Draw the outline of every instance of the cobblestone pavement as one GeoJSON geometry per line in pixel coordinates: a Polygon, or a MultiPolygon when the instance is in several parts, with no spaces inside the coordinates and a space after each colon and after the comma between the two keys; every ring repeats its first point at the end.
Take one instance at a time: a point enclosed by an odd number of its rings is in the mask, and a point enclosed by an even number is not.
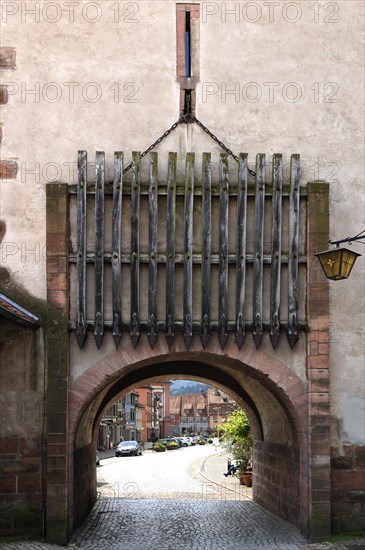
{"type": "MultiPolygon", "coordinates": [[[[75,533],[68,547],[83,550],[121,550],[127,548],[138,550],[318,550],[365,550],[365,537],[348,541],[333,543],[309,544],[294,527],[264,510],[251,500],[251,490],[239,486],[237,478],[223,478],[222,473],[227,465],[227,457],[217,452],[210,455],[199,457],[191,462],[188,472],[192,479],[184,494],[180,489],[177,494],[171,492],[167,498],[152,498],[142,493],[139,498],[133,498],[131,493],[126,493],[124,498],[100,497],[88,519],[75,533]],[[205,487],[197,499],[196,485],[200,481],[205,487]]],[[[1,550],[60,550],[65,547],[49,544],[39,541],[13,541],[0,542],[1,550]]]]}

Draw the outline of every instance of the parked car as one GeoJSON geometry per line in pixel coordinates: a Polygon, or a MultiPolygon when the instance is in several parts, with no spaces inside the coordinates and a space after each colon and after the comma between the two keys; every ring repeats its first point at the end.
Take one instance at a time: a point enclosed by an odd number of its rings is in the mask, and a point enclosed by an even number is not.
{"type": "Polygon", "coordinates": [[[123,441],[119,443],[115,451],[115,453],[116,457],[125,456],[133,456],[142,455],[142,449],[140,445],[137,441],[133,440],[134,441],[123,441]]]}
{"type": "Polygon", "coordinates": [[[185,437],[183,436],[179,438],[182,443],[183,448],[184,447],[191,446],[192,444],[191,439],[189,437],[185,437]]]}
{"type": "Polygon", "coordinates": [[[100,457],[99,452],[100,451],[96,450],[96,466],[99,466],[100,464],[100,457]]]}

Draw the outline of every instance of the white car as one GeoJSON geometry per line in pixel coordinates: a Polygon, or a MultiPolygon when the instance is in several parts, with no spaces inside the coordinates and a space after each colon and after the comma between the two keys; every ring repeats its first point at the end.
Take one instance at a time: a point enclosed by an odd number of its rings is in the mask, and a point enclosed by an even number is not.
{"type": "Polygon", "coordinates": [[[182,443],[182,446],[185,447],[190,446],[192,445],[191,438],[187,437],[181,437],[179,438],[182,443]]]}

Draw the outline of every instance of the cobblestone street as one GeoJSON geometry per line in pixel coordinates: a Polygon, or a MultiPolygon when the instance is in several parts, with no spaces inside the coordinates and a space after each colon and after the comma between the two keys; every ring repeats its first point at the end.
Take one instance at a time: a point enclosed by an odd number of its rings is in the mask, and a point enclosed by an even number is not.
{"type": "MultiPolygon", "coordinates": [[[[237,478],[222,478],[228,458],[217,449],[183,449],[177,454],[166,453],[165,457],[148,452],[142,457],[102,460],[102,466],[98,472],[100,496],[87,521],[75,532],[68,548],[114,550],[126,548],[137,550],[278,550],[359,550],[364,549],[364,538],[342,543],[308,544],[296,528],[265,511],[251,500],[251,489],[240,487],[237,478]],[[139,462],[144,472],[153,472],[158,460],[173,460],[176,469],[169,468],[169,475],[174,471],[177,478],[180,471],[180,483],[168,491],[168,473],[166,469],[166,482],[159,490],[157,468],[154,481],[145,486],[141,475],[139,485],[134,482],[128,469],[139,462]],[[116,485],[105,480],[103,476],[112,476],[113,468],[119,471],[123,493],[116,494],[116,485]],[[179,460],[186,460],[186,470],[180,467],[179,460]],[[123,477],[130,480],[127,486],[123,477]]],[[[64,547],[34,541],[0,542],[0,548],[4,550],[56,550],[64,547]]]]}

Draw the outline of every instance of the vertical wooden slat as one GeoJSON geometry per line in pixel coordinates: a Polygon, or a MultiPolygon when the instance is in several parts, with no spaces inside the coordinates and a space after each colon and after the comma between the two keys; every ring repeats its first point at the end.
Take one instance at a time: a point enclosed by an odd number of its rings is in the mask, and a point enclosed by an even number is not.
{"type": "Polygon", "coordinates": [[[210,336],[211,297],[211,174],[211,153],[203,153],[202,166],[203,211],[203,227],[202,250],[202,314],[201,337],[202,344],[204,349],[208,343],[210,336]]]}
{"type": "Polygon", "coordinates": [[[228,212],[229,200],[228,161],[228,155],[224,153],[220,155],[220,203],[219,226],[219,287],[218,310],[218,336],[222,350],[227,342],[228,335],[227,330],[227,314],[228,272],[228,212]]]}
{"type": "Polygon", "coordinates": [[[194,153],[187,153],[186,158],[185,194],[184,213],[184,294],[183,298],[184,320],[184,339],[186,347],[189,349],[192,339],[192,291],[193,271],[192,252],[193,230],[193,208],[194,186],[194,169],[195,157],[194,153]]]}
{"type": "Polygon", "coordinates": [[[131,310],[130,335],[133,346],[136,347],[139,339],[139,226],[140,204],[140,182],[139,178],[140,166],[140,152],[132,152],[132,159],[133,163],[132,168],[131,199],[131,285],[130,298],[131,310]]]}
{"type": "Polygon", "coordinates": [[[246,235],[247,213],[247,185],[248,179],[247,160],[248,154],[240,154],[239,161],[239,174],[238,197],[237,201],[238,205],[237,218],[237,248],[236,271],[236,340],[240,350],[242,346],[245,338],[245,297],[246,275],[246,235]]]}
{"type": "Polygon", "coordinates": [[[275,154],[273,157],[273,185],[272,208],[272,243],[271,266],[270,306],[270,336],[272,344],[275,350],[280,338],[280,285],[281,263],[281,236],[282,214],[282,179],[283,175],[282,154],[275,154]]]}
{"type": "Polygon", "coordinates": [[[78,151],[78,176],[77,199],[77,305],[76,336],[80,350],[83,346],[86,338],[86,208],[87,174],[87,155],[86,151],[78,151]]]}
{"type": "Polygon", "coordinates": [[[112,290],[113,312],[113,338],[117,349],[121,339],[121,321],[122,317],[121,310],[121,219],[122,197],[122,192],[123,156],[123,152],[115,152],[114,157],[113,201],[112,208],[112,290]]]}
{"type": "Polygon", "coordinates": [[[265,178],[265,154],[257,154],[256,159],[256,185],[255,208],[255,246],[253,270],[254,271],[253,294],[253,337],[257,349],[260,345],[262,337],[262,302],[263,280],[263,244],[264,220],[265,178]]]}
{"type": "Polygon", "coordinates": [[[104,152],[97,151],[96,154],[96,178],[95,201],[95,308],[94,331],[94,336],[97,348],[99,349],[102,343],[104,328],[103,298],[104,292],[104,215],[104,190],[105,156],[104,152]]]}
{"type": "Polygon", "coordinates": [[[158,158],[157,153],[150,153],[149,182],[149,289],[148,306],[149,310],[148,327],[148,337],[151,348],[153,349],[157,338],[157,227],[158,209],[157,197],[158,175],[158,158]]]}
{"type": "Polygon", "coordinates": [[[298,266],[299,244],[299,213],[300,157],[298,154],[292,154],[291,159],[290,175],[291,181],[289,232],[289,257],[288,274],[289,280],[288,303],[288,327],[287,336],[291,349],[298,340],[298,266]]]}
{"type": "Polygon", "coordinates": [[[167,250],[166,271],[166,339],[170,349],[174,338],[174,320],[175,286],[175,238],[176,216],[176,178],[177,154],[169,152],[168,161],[168,171],[167,194],[167,225],[166,246],[167,250]]]}

